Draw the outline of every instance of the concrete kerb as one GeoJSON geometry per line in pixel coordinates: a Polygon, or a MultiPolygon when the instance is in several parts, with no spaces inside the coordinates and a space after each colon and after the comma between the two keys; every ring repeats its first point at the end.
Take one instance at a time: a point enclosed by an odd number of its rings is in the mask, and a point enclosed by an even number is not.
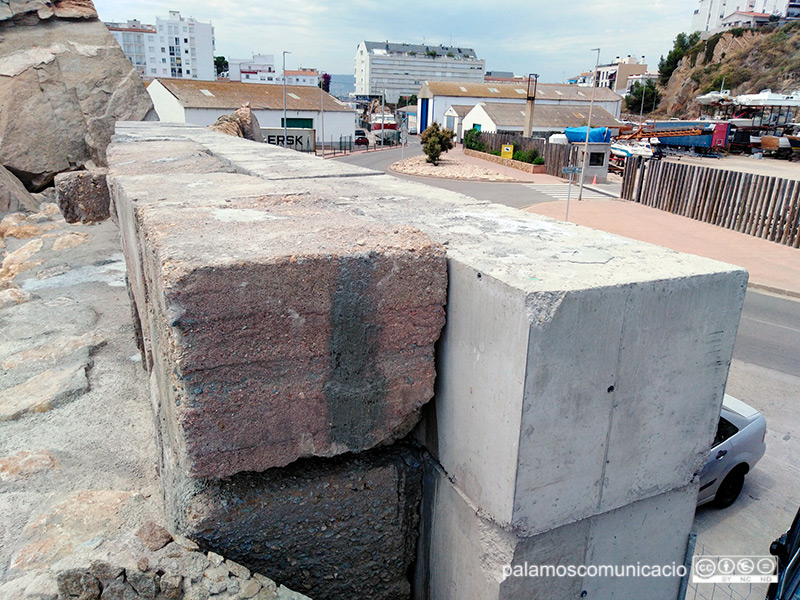
{"type": "MultiPolygon", "coordinates": [[[[687,488],[687,478],[705,453],[715,427],[745,285],[745,272],[727,265],[544,218],[388,176],[314,177],[328,172],[310,157],[293,161],[290,169],[305,173],[303,178],[276,177],[278,154],[248,163],[247,171],[260,178],[264,195],[322,199],[345,211],[390,227],[413,225],[447,248],[449,276],[448,322],[440,345],[436,425],[426,442],[466,499],[499,525],[553,542],[570,524],[623,509],[632,522],[651,514],[646,501],[687,488]],[[666,438],[660,423],[682,416],[666,438]],[[660,443],[681,453],[653,454],[660,443]]],[[[248,150],[243,141],[210,134],[199,129],[180,132],[209,148],[211,153],[235,164],[248,150]]],[[[675,539],[688,535],[694,507],[680,501],[667,510],[680,525],[675,539]]],[[[453,556],[463,567],[482,552],[481,547],[468,543],[453,556]]],[[[667,563],[684,558],[678,550],[653,544],[657,557],[667,563]]],[[[639,533],[627,530],[607,560],[624,560],[622,548],[639,533]]],[[[444,522],[432,543],[445,544],[457,531],[444,522]]],[[[163,134],[168,125],[130,125],[130,130],[163,134]]],[[[175,181],[189,193],[191,181],[175,181]]],[[[516,598],[520,595],[492,593],[492,597],[516,598]]],[[[591,548],[589,540],[581,543],[585,553],[591,548]]]]}

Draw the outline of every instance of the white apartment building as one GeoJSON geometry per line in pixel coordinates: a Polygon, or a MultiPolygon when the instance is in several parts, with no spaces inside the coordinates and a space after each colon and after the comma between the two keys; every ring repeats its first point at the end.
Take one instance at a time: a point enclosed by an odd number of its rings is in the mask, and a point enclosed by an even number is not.
{"type": "Polygon", "coordinates": [[[380,95],[385,92],[387,102],[396,103],[401,96],[410,96],[417,93],[424,82],[429,80],[483,83],[485,73],[485,61],[477,58],[474,50],[469,48],[363,41],[358,45],[355,57],[355,93],[359,95],[380,95]]]}
{"type": "Polygon", "coordinates": [[[722,20],[736,12],[748,12],[775,15],[782,17],[795,18],[800,17],[800,0],[698,0],[698,4],[692,17],[691,30],[703,33],[719,30],[722,25],[722,20]]]}
{"type": "Polygon", "coordinates": [[[215,43],[213,25],[209,22],[202,22],[191,17],[186,19],[181,16],[179,11],[170,11],[167,18],[156,17],[156,25],[144,24],[137,20],[130,20],[125,23],[105,23],[106,27],[119,43],[124,53],[143,77],[149,79],[160,77],[207,80],[216,80],[214,61],[215,43]]]}
{"type": "MultiPolygon", "coordinates": [[[[245,83],[274,84],[283,84],[283,75],[282,68],[275,68],[274,55],[255,54],[251,59],[239,59],[233,58],[228,60],[230,80],[245,83]]],[[[318,86],[320,79],[317,69],[302,69],[296,70],[286,70],[286,85],[297,85],[318,86]]]]}

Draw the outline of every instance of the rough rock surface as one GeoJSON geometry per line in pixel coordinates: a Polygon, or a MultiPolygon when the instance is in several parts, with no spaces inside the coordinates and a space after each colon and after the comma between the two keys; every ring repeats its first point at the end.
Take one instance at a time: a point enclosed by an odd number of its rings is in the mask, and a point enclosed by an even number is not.
{"type": "Polygon", "coordinates": [[[249,103],[247,103],[229,115],[223,115],[219,117],[215,123],[208,127],[212,130],[262,143],[264,140],[259,123],[255,115],[252,111],[249,103]]]}
{"type": "Polygon", "coordinates": [[[0,164],[0,213],[17,211],[21,210],[34,211],[38,209],[39,203],[27,190],[21,182],[11,173],[0,164]]]}
{"type": "Polygon", "coordinates": [[[67,223],[93,223],[105,220],[109,217],[109,193],[106,180],[107,171],[103,169],[94,169],[87,171],[79,171],[60,173],[55,178],[58,205],[67,223]]]}
{"type": "Polygon", "coordinates": [[[316,598],[369,598],[373,600],[406,600],[410,595],[409,569],[415,558],[423,468],[418,450],[396,443],[391,447],[330,459],[303,459],[289,466],[259,474],[243,473],[222,481],[168,486],[168,493],[174,495],[173,503],[184,504],[179,520],[184,533],[202,545],[232,558],[253,570],[267,573],[291,587],[316,598]]]}
{"type": "Polygon", "coordinates": [[[102,560],[94,560],[87,566],[69,568],[58,572],[55,576],[48,574],[18,579],[0,587],[3,598],[18,600],[178,600],[207,600],[211,597],[215,600],[310,600],[307,596],[297,593],[259,573],[252,573],[245,567],[212,552],[205,554],[198,551],[196,546],[184,539],[177,543],[173,542],[155,552],[143,553],[135,565],[125,567],[102,560]]]}
{"type": "Polygon", "coordinates": [[[153,365],[165,443],[176,448],[179,465],[194,477],[220,478],[244,471],[259,471],[288,464],[302,456],[326,456],[359,451],[403,438],[418,420],[421,408],[433,395],[433,346],[444,323],[446,268],[443,248],[411,227],[381,227],[310,199],[238,197],[251,178],[236,174],[203,192],[195,179],[188,189],[162,186],[158,196],[151,193],[153,181],[113,176],[111,185],[125,249],[133,301],[140,321],[147,363],[153,365]]]}
{"type": "Polygon", "coordinates": [[[152,117],[152,104],[139,76],[104,25],[98,19],[92,3],[87,0],[65,0],[60,2],[33,1],[0,3],[0,162],[20,179],[30,191],[38,191],[46,187],[57,173],[93,164],[105,165],[105,151],[117,120],[140,120],[152,117]]]}

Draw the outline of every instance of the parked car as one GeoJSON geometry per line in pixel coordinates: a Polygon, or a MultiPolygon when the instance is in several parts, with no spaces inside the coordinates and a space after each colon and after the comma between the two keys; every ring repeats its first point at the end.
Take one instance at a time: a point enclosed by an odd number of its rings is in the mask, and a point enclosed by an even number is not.
{"type": "Polygon", "coordinates": [[[361,138],[365,138],[367,137],[366,132],[364,129],[356,129],[355,132],[355,136],[354,136],[356,139],[361,138]]]}
{"type": "Polygon", "coordinates": [[[369,143],[369,139],[365,136],[361,136],[363,137],[356,137],[355,141],[355,145],[358,146],[368,146],[370,142],[369,143]]]}
{"type": "Polygon", "coordinates": [[[743,487],[745,476],[755,465],[765,453],[766,420],[756,409],[725,393],[716,435],[706,464],[700,473],[700,488],[698,496],[698,505],[711,503],[718,508],[725,508],[731,505],[738,497],[743,487]]]}
{"type": "Polygon", "coordinates": [[[798,509],[791,527],[781,536],[771,544],[769,553],[777,557],[778,567],[778,582],[770,584],[766,597],[767,600],[800,600],[800,509],[798,509]]]}

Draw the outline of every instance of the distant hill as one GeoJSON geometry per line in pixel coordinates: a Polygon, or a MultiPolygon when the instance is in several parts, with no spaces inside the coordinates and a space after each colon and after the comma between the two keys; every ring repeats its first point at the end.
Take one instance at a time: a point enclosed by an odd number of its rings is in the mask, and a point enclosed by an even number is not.
{"type": "Polygon", "coordinates": [[[355,91],[355,77],[351,74],[332,74],[331,77],[330,93],[335,97],[342,99],[346,99],[350,93],[355,91]]]}
{"type": "Polygon", "coordinates": [[[793,22],[780,27],[770,26],[765,30],[733,29],[722,34],[716,34],[690,48],[672,75],[663,92],[663,98],[657,112],[663,115],[691,118],[697,117],[700,110],[695,98],[712,90],[719,90],[722,85],[734,95],[756,93],[768,88],[777,93],[789,93],[800,88],[800,22],[793,22]]]}

